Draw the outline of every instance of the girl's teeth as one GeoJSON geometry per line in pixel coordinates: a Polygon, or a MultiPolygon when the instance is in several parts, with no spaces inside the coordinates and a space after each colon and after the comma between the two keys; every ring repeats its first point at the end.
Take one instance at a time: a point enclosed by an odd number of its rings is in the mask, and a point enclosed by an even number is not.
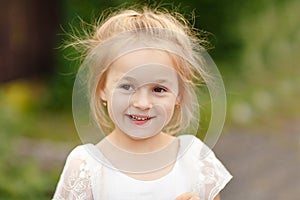
{"type": "Polygon", "coordinates": [[[131,118],[135,120],[143,121],[148,119],[148,117],[144,118],[145,117],[141,117],[133,116],[132,114],[131,118]]]}

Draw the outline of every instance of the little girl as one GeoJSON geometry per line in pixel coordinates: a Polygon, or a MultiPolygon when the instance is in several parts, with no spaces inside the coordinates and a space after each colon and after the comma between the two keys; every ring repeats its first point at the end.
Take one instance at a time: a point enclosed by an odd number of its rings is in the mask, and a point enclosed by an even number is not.
{"type": "Polygon", "coordinates": [[[151,200],[155,199],[170,200],[190,200],[194,199],[209,200],[220,200],[219,193],[232,177],[214,154],[205,144],[194,136],[197,132],[198,118],[198,107],[197,98],[194,91],[196,84],[203,79],[207,84],[213,81],[213,76],[208,68],[210,64],[206,59],[207,55],[187,22],[181,15],[147,8],[118,11],[99,23],[90,37],[73,43],[85,47],[85,59],[78,72],[73,91],[73,111],[76,127],[82,140],[85,144],[77,147],[69,154],[53,199],[58,200],[66,199],[95,200],[151,200]]]}

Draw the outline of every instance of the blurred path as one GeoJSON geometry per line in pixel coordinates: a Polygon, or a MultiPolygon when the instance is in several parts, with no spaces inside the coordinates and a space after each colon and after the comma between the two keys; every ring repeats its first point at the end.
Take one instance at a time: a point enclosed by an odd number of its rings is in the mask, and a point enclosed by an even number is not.
{"type": "MultiPolygon", "coordinates": [[[[232,130],[222,134],[217,144],[213,150],[219,158],[229,170],[234,177],[221,193],[222,200],[300,200],[300,120],[296,122],[288,125],[284,131],[276,131],[276,133],[262,132],[261,133],[242,130],[232,130]]],[[[61,171],[68,154],[75,145],[73,144],[51,142],[49,141],[32,141],[21,137],[18,145],[19,155],[23,158],[33,158],[37,159],[44,171],[53,166],[61,171]]]]}
{"type": "Polygon", "coordinates": [[[233,131],[223,134],[214,150],[217,155],[231,172],[234,177],[221,194],[223,200],[300,200],[300,121],[288,125],[284,131],[276,131],[276,133],[259,133],[243,131],[233,131]]]}

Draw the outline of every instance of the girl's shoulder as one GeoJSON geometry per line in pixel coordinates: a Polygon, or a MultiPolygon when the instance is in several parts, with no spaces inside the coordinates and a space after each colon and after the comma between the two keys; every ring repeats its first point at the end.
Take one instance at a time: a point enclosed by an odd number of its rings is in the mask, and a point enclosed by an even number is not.
{"type": "Polygon", "coordinates": [[[186,152],[182,157],[184,165],[188,168],[191,174],[193,185],[193,191],[199,196],[203,199],[213,199],[225,186],[229,182],[232,177],[225,167],[210,148],[203,142],[199,139],[194,136],[189,135],[179,136],[182,144],[190,142],[190,145],[186,152]]]}
{"type": "Polygon", "coordinates": [[[59,180],[56,191],[54,195],[53,200],[64,199],[91,199],[93,195],[92,194],[92,183],[98,171],[101,166],[95,161],[91,155],[88,150],[88,145],[79,145],[72,150],[69,154],[59,180]]]}
{"type": "Polygon", "coordinates": [[[178,137],[180,141],[181,147],[181,151],[184,151],[184,154],[188,156],[191,156],[198,160],[202,160],[206,158],[209,154],[213,154],[213,152],[206,144],[196,137],[192,135],[182,135],[178,137]]]}
{"type": "Polygon", "coordinates": [[[90,144],[82,144],[84,145],[79,145],[74,148],[69,154],[66,160],[65,167],[64,166],[65,169],[74,170],[78,170],[80,171],[85,170],[94,171],[92,170],[100,167],[101,168],[102,167],[101,163],[97,160],[93,154],[93,149],[94,145],[90,144]]]}
{"type": "Polygon", "coordinates": [[[73,148],[69,154],[67,158],[67,162],[69,160],[85,160],[90,159],[90,154],[88,152],[88,145],[90,144],[82,144],[84,145],[79,145],[73,148]]]}

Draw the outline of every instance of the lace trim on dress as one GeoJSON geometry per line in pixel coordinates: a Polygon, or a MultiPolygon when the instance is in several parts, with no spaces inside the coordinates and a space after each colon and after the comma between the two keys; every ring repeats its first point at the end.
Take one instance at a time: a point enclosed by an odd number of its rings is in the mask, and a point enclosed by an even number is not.
{"type": "Polygon", "coordinates": [[[53,200],[89,200],[93,199],[92,193],[91,174],[86,160],[84,159],[74,159],[70,158],[67,160],[66,167],[62,174],[55,193],[53,200]]]}
{"type": "Polygon", "coordinates": [[[198,196],[199,194],[200,199],[209,200],[213,200],[216,195],[221,191],[230,180],[232,177],[230,173],[227,170],[216,157],[214,153],[210,150],[209,151],[209,152],[205,158],[202,158],[198,160],[196,166],[197,166],[196,173],[198,174],[196,177],[196,182],[194,186],[194,190],[197,191],[198,196]]]}

